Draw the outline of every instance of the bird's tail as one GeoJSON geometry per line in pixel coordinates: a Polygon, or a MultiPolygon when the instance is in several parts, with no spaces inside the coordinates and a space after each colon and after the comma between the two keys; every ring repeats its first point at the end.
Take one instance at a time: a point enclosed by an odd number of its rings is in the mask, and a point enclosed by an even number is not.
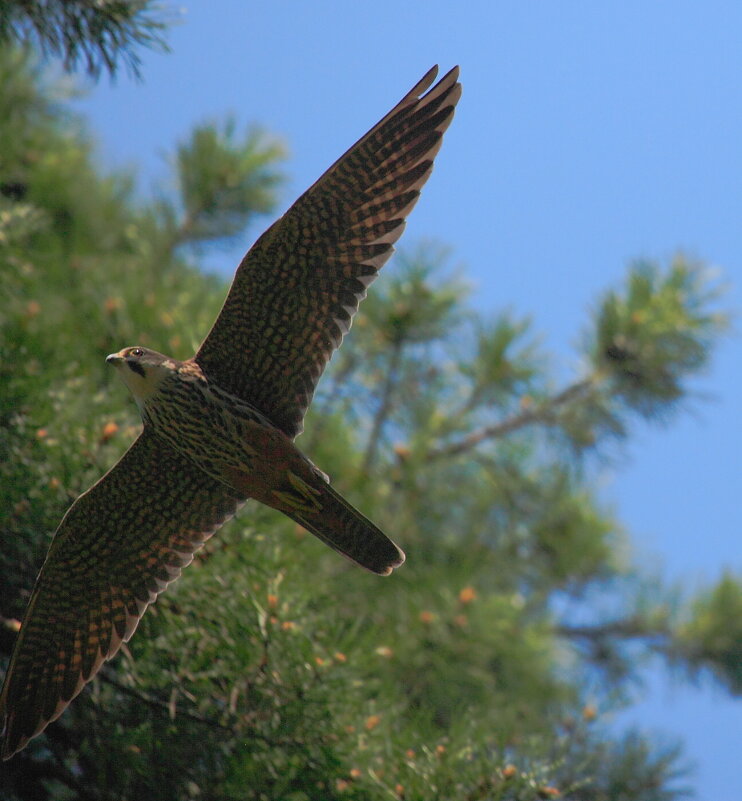
{"type": "Polygon", "coordinates": [[[377,527],[357,510],[328,484],[321,480],[309,486],[299,479],[302,485],[301,489],[311,494],[311,502],[296,508],[283,507],[282,511],[329,546],[360,566],[379,575],[388,575],[406,559],[403,551],[377,527]]]}

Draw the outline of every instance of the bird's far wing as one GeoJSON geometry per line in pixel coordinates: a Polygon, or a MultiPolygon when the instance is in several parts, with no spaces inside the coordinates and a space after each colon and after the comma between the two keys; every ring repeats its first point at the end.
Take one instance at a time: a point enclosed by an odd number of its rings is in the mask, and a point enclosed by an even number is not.
{"type": "Polygon", "coordinates": [[[319,377],[347,331],[369,284],[387,261],[426,180],[461,93],[457,67],[425,94],[438,73],[435,66],[383,119],[341,157],[292,207],[258,239],[240,264],[222,310],[195,358],[206,374],[221,387],[254,405],[291,438],[302,431],[302,422],[319,377]]]}
{"type": "Polygon", "coordinates": [[[5,722],[1,756],[7,759],[60,714],[98,670],[133,633],[146,608],[192,559],[195,551],[243,502],[233,491],[200,471],[188,460],[155,439],[154,435],[145,430],[119,461],[105,476],[75,501],[60,524],[34,588],[0,696],[0,725],[5,722]]]}

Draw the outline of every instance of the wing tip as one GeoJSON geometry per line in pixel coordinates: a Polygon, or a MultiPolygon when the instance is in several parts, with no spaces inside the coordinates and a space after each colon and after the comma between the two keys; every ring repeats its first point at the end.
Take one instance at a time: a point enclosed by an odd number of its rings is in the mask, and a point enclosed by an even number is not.
{"type": "MultiPolygon", "coordinates": [[[[418,94],[424,93],[433,83],[439,72],[439,64],[434,64],[424,75],[411,91],[410,95],[417,90],[418,94]]],[[[456,82],[460,75],[460,65],[454,65],[449,71],[442,76],[437,85],[446,84],[452,84],[456,82]]]]}
{"type": "Polygon", "coordinates": [[[394,570],[402,566],[406,560],[406,556],[403,550],[394,543],[391,543],[397,551],[393,559],[389,561],[385,561],[378,566],[370,566],[364,565],[372,572],[380,576],[385,577],[390,576],[394,570]]]}
{"type": "Polygon", "coordinates": [[[439,71],[439,65],[433,65],[413,87],[408,93],[403,100],[402,103],[409,100],[417,100],[431,87],[439,71]]]}
{"type": "Polygon", "coordinates": [[[36,728],[39,730],[30,735],[25,734],[17,729],[22,728],[14,726],[14,719],[6,713],[5,724],[2,730],[2,745],[0,749],[0,761],[6,761],[25,748],[29,741],[35,736],[42,731],[46,724],[42,720],[36,728]]]}
{"type": "Polygon", "coordinates": [[[2,744],[2,749],[0,752],[0,761],[8,761],[17,753],[25,747],[27,740],[19,742],[21,743],[11,745],[10,741],[6,737],[2,744]]]}
{"type": "Polygon", "coordinates": [[[81,691],[87,682],[82,675],[78,673],[72,693],[56,694],[56,703],[50,715],[36,707],[33,715],[24,715],[22,706],[19,714],[13,714],[4,707],[0,709],[0,720],[4,719],[4,725],[0,731],[2,742],[0,749],[0,760],[6,761],[25,748],[28,743],[43,732],[52,723],[57,720],[81,691]]]}
{"type": "Polygon", "coordinates": [[[453,83],[457,82],[460,76],[460,65],[454,65],[441,79],[440,83],[450,82],[453,83]]]}
{"type": "MultiPolygon", "coordinates": [[[[460,67],[455,65],[434,85],[434,81],[438,74],[439,68],[437,64],[431,67],[425,74],[389,113],[386,118],[391,117],[403,108],[412,103],[416,104],[432,101],[440,95],[450,91],[455,97],[449,99],[450,105],[455,106],[461,94],[461,86],[458,82],[460,74],[460,67]]],[[[380,122],[384,122],[385,118],[380,122]]]]}

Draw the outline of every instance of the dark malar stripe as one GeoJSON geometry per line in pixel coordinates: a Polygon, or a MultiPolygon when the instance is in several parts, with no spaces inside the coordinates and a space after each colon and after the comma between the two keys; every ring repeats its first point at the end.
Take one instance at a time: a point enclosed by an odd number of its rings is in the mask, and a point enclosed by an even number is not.
{"type": "Polygon", "coordinates": [[[145,378],[145,371],[141,364],[137,362],[127,361],[127,366],[134,372],[138,374],[143,378],[145,378]]]}

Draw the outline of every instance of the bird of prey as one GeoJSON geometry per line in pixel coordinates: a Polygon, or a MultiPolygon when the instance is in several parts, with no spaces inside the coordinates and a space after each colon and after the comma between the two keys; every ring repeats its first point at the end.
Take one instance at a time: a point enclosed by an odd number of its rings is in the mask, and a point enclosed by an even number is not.
{"type": "Polygon", "coordinates": [[[328,478],[294,444],[320,375],[345,335],[367,289],[389,257],[426,180],[461,93],[456,67],[430,89],[438,71],[434,66],[379,123],[360,139],[257,240],[240,264],[220,314],[195,356],[183,362],[142,347],[129,347],[107,357],[133,394],[143,419],[143,431],[117,464],[73,503],[60,524],[35,584],[0,695],[0,722],[4,722],[2,757],[8,759],[57,717],[99,669],[132,636],[144,611],[193,558],[195,551],[250,497],[281,511],[356,564],[385,576],[404,561],[403,551],[329,486],[328,478]]]}

